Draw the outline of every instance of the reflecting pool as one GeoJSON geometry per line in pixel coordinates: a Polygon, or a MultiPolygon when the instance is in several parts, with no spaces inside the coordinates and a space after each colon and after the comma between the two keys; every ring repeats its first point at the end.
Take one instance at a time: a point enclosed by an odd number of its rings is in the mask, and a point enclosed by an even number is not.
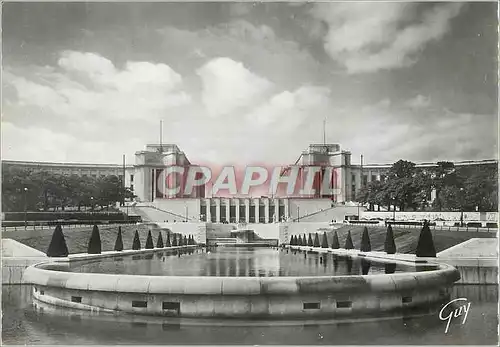
{"type": "Polygon", "coordinates": [[[182,253],[175,253],[171,251],[145,255],[128,256],[101,259],[93,262],[81,262],[71,263],[70,267],[55,266],[51,269],[62,271],[116,274],[155,275],[153,276],[208,276],[253,277],[290,276],[326,276],[359,275],[422,271],[437,269],[432,266],[415,266],[411,264],[374,262],[359,258],[341,257],[331,254],[308,253],[284,249],[268,248],[217,247],[209,249],[198,249],[182,253]]]}

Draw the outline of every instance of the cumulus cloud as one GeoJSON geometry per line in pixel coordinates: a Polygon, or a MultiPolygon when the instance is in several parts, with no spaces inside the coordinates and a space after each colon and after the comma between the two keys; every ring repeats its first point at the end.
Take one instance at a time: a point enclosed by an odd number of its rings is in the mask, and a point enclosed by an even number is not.
{"type": "Polygon", "coordinates": [[[431,42],[439,40],[448,32],[451,20],[459,14],[463,4],[457,3],[422,5],[407,3],[362,3],[336,3],[332,4],[320,3],[316,4],[311,11],[312,16],[322,21],[328,25],[328,31],[324,38],[324,48],[331,58],[347,68],[348,72],[353,73],[373,72],[380,70],[398,68],[411,65],[416,61],[419,52],[431,42]]]}
{"type": "Polygon", "coordinates": [[[183,105],[189,103],[191,98],[182,88],[182,77],[165,64],[154,64],[147,62],[127,62],[123,69],[116,68],[110,60],[96,54],[81,52],[67,51],[62,53],[56,67],[48,68],[40,68],[34,72],[32,76],[23,76],[23,71],[9,71],[4,75],[5,83],[16,90],[16,98],[19,105],[37,107],[56,115],[69,118],[73,117],[114,119],[118,120],[143,119],[145,115],[153,116],[161,114],[170,108],[183,105]]]}
{"type": "MultiPolygon", "coordinates": [[[[311,113],[322,113],[326,113],[329,106],[329,97],[330,91],[328,88],[312,86],[303,86],[292,92],[288,91],[284,91],[271,97],[267,102],[263,103],[246,115],[247,120],[255,126],[274,126],[282,131],[294,131],[299,130],[299,125],[311,118],[311,113]]],[[[327,115],[323,114],[323,118],[327,115]]]]}
{"type": "Polygon", "coordinates": [[[245,107],[251,106],[260,101],[272,86],[271,82],[253,73],[244,66],[241,62],[237,62],[229,58],[217,58],[210,61],[196,71],[200,77],[203,85],[202,98],[204,104],[208,112],[211,116],[223,116],[245,107]]]}

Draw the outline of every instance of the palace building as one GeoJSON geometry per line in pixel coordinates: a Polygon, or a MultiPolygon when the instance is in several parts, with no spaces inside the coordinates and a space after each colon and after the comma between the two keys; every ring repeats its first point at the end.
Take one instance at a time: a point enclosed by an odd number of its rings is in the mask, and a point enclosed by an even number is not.
{"type": "MultiPolygon", "coordinates": [[[[372,181],[383,180],[392,164],[362,164],[351,164],[351,151],[343,150],[339,144],[312,144],[302,152],[296,162],[285,168],[283,172],[297,167],[299,174],[299,181],[304,179],[303,173],[311,166],[323,167],[319,177],[326,172],[326,168],[332,168],[334,173],[331,179],[331,188],[334,188],[334,193],[324,192],[321,180],[315,179],[312,186],[316,191],[314,196],[307,198],[284,192],[275,196],[266,196],[261,194],[257,196],[235,196],[227,197],[211,196],[209,187],[205,185],[196,186],[187,196],[183,188],[187,178],[187,171],[182,175],[170,175],[167,180],[162,179],[165,169],[172,166],[197,167],[196,163],[191,163],[184,152],[175,144],[148,144],[144,150],[135,153],[135,161],[134,165],[59,163],[15,161],[7,160],[2,161],[3,167],[25,168],[30,170],[51,172],[59,174],[97,177],[109,175],[115,175],[124,180],[124,185],[132,190],[136,197],[136,203],[148,204],[157,209],[172,212],[173,219],[198,219],[215,222],[242,222],[269,223],[278,219],[299,218],[309,213],[329,208],[332,204],[343,205],[354,201],[357,192],[365,185],[372,181]],[[158,184],[181,186],[180,194],[168,195],[158,184]]],[[[498,160],[456,161],[455,166],[467,166],[498,165],[498,160]]],[[[417,167],[434,167],[437,163],[417,163],[417,167]]]]}

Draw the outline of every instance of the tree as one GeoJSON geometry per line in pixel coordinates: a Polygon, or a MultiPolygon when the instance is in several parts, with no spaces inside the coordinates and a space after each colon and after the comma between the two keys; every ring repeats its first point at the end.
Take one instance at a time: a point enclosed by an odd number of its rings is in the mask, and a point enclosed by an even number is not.
{"type": "Polygon", "coordinates": [[[148,232],[145,248],[148,249],[153,249],[154,247],[153,241],[152,239],[151,230],[148,231],[148,232]]]}
{"type": "Polygon", "coordinates": [[[138,232],[136,229],[133,241],[132,249],[135,250],[140,250],[141,248],[141,244],[138,232]]]}
{"type": "Polygon", "coordinates": [[[88,245],[88,249],[87,253],[90,254],[101,254],[101,242],[99,230],[97,226],[98,225],[94,225],[90,239],[88,245]]]}
{"type": "Polygon", "coordinates": [[[312,247],[313,247],[314,244],[312,238],[311,234],[309,234],[307,246],[312,247]]]}
{"type": "Polygon", "coordinates": [[[344,248],[347,249],[354,249],[354,247],[350,231],[348,231],[348,234],[346,239],[345,246],[344,248]]]}
{"type": "Polygon", "coordinates": [[[328,248],[328,244],[326,232],[325,231],[323,235],[321,247],[324,248],[328,248]]]}
{"type": "Polygon", "coordinates": [[[298,244],[299,246],[303,246],[303,242],[302,237],[300,234],[298,237],[298,244]]]}
{"type": "Polygon", "coordinates": [[[441,193],[444,187],[449,186],[447,187],[456,185],[456,182],[452,182],[454,177],[456,179],[455,171],[455,167],[453,163],[444,161],[439,161],[434,169],[433,167],[432,174],[433,187],[436,191],[436,204],[438,211],[441,211],[443,207],[442,203],[443,201],[441,198],[441,193]]]}
{"type": "Polygon", "coordinates": [[[400,160],[393,164],[389,171],[389,177],[387,190],[390,192],[391,197],[399,207],[401,211],[404,211],[407,206],[412,206],[414,202],[414,198],[415,190],[413,184],[413,180],[416,173],[415,164],[411,162],[403,160],[400,160]]]}
{"type": "Polygon", "coordinates": [[[365,252],[370,252],[371,250],[371,244],[367,227],[364,227],[363,233],[362,235],[360,251],[365,252]]]}
{"type": "Polygon", "coordinates": [[[184,245],[188,245],[187,236],[184,235],[183,244],[184,245]]]}
{"type": "Polygon", "coordinates": [[[308,240],[305,233],[304,232],[303,239],[303,246],[308,246],[308,240]]]}
{"type": "Polygon", "coordinates": [[[384,249],[387,254],[395,254],[396,252],[396,248],[393,231],[391,224],[387,228],[386,236],[385,240],[384,249]]]}
{"type": "Polygon", "coordinates": [[[121,226],[119,226],[118,229],[118,234],[115,243],[114,250],[117,251],[123,251],[123,246],[122,233],[121,226]]]}
{"type": "Polygon", "coordinates": [[[178,246],[176,234],[174,233],[173,232],[172,246],[178,246]]]}
{"type": "Polygon", "coordinates": [[[170,230],[167,229],[166,234],[167,232],[167,237],[165,246],[167,247],[171,247],[172,246],[170,238],[170,230]]]}
{"type": "Polygon", "coordinates": [[[48,257],[67,257],[69,253],[68,250],[64,235],[62,231],[62,227],[59,225],[57,225],[53,233],[51,241],[48,248],[47,253],[46,253],[48,257]]]}
{"type": "Polygon", "coordinates": [[[334,249],[338,249],[340,248],[338,236],[336,229],[334,232],[331,248],[334,249]]]}
{"type": "Polygon", "coordinates": [[[431,231],[430,230],[428,222],[424,220],[424,224],[420,234],[417,246],[416,253],[416,257],[436,257],[436,252],[431,231]]]}
{"type": "Polygon", "coordinates": [[[157,241],[156,248],[164,248],[164,245],[161,231],[160,230],[157,241]]]}

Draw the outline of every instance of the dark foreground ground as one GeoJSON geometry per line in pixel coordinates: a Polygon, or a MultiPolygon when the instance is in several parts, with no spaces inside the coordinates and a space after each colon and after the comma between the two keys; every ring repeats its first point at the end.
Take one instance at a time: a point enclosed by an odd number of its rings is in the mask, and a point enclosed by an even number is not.
{"type": "Polygon", "coordinates": [[[497,345],[498,338],[497,331],[498,321],[497,316],[498,286],[479,285],[455,286],[451,297],[456,298],[465,297],[472,303],[465,324],[458,318],[451,322],[449,330],[445,335],[446,322],[440,320],[437,312],[418,317],[401,317],[384,320],[378,319],[362,322],[327,323],[319,321],[311,321],[306,324],[299,323],[292,326],[284,326],[278,322],[264,324],[253,321],[234,326],[230,322],[205,320],[202,324],[194,326],[186,322],[174,322],[164,324],[146,320],[138,321],[129,316],[124,319],[90,317],[82,312],[73,312],[63,309],[52,309],[38,305],[36,310],[32,304],[31,287],[26,285],[3,286],[2,297],[2,342],[6,345],[112,345],[120,344],[139,345],[327,345],[497,345]]]}

